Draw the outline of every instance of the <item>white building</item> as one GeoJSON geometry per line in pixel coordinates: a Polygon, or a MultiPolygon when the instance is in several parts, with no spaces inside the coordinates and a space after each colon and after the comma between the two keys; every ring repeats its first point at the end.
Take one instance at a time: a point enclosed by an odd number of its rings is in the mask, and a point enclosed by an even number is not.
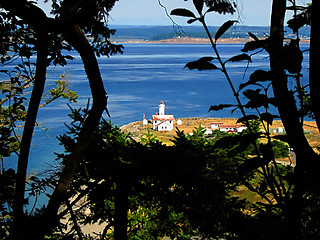
{"type": "Polygon", "coordinates": [[[205,132],[204,133],[205,135],[209,135],[213,134],[213,130],[209,128],[205,128],[205,132]]]}
{"type": "Polygon", "coordinates": [[[284,129],[282,127],[278,127],[276,131],[278,133],[284,133],[284,129]]]}
{"type": "Polygon", "coordinates": [[[148,121],[145,117],[145,112],[143,115],[143,124],[144,126],[148,125],[148,121]]]}
{"type": "Polygon", "coordinates": [[[225,125],[223,124],[221,125],[219,125],[219,130],[223,132],[239,132],[237,133],[244,131],[242,130],[246,129],[246,127],[240,124],[225,125]]]}
{"type": "Polygon", "coordinates": [[[163,101],[161,101],[159,105],[159,114],[156,113],[156,114],[152,116],[153,130],[160,131],[172,131],[173,129],[174,116],[172,115],[166,115],[165,112],[165,105],[163,101]]]}
{"type": "Polygon", "coordinates": [[[211,129],[215,130],[220,128],[219,127],[219,126],[224,124],[222,123],[224,122],[213,122],[209,125],[211,125],[211,129]]]}
{"type": "Polygon", "coordinates": [[[178,125],[182,125],[182,120],[180,119],[178,119],[176,124],[178,125]]]}

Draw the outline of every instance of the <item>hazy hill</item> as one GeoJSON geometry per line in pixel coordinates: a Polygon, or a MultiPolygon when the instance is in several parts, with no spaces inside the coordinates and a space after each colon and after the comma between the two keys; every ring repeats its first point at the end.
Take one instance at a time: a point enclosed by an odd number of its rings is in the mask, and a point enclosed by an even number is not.
{"type": "MultiPolygon", "coordinates": [[[[110,27],[117,30],[113,38],[114,40],[121,39],[126,39],[147,40],[152,41],[157,40],[168,39],[180,36],[183,37],[202,38],[206,38],[206,34],[201,26],[183,26],[178,28],[171,26],[161,26],[121,25],[115,25],[110,27]]],[[[259,37],[264,37],[269,31],[269,26],[235,26],[228,31],[223,37],[226,38],[238,38],[236,37],[243,38],[248,37],[248,32],[251,32],[255,34],[259,37]]],[[[303,27],[300,31],[301,38],[309,38],[310,34],[310,27],[303,27]]],[[[210,32],[214,35],[218,28],[217,26],[210,26],[209,28],[210,32]]],[[[293,34],[290,28],[286,28],[286,36],[289,37],[293,34]]]]}

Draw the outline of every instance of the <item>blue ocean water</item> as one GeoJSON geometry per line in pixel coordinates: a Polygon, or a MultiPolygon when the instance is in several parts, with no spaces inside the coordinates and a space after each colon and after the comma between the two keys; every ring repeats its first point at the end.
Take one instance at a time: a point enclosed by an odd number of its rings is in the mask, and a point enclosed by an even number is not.
{"type": "MultiPolygon", "coordinates": [[[[189,70],[184,67],[186,63],[196,60],[204,56],[215,56],[209,44],[125,44],[124,54],[108,57],[99,57],[99,63],[105,87],[109,97],[108,106],[112,123],[119,126],[142,119],[144,113],[149,120],[158,110],[158,103],[163,100],[166,105],[166,113],[175,115],[175,119],[189,117],[240,117],[240,112],[236,111],[231,115],[231,109],[227,109],[217,112],[208,112],[209,106],[224,103],[236,104],[233,94],[222,72],[218,70],[206,71],[189,70]]],[[[29,166],[29,172],[43,170],[50,164],[54,164],[55,157],[54,152],[63,152],[62,148],[58,143],[56,136],[62,134],[67,130],[64,124],[71,122],[67,115],[70,111],[67,105],[67,101],[62,98],[39,110],[38,124],[47,131],[37,128],[32,143],[29,166]]],[[[70,104],[73,108],[85,107],[91,96],[88,82],[79,57],[74,53],[75,60],[71,61],[64,67],[49,67],[47,84],[49,85],[59,78],[59,74],[64,73],[69,74],[69,80],[72,90],[77,91],[80,96],[76,104],[70,104]]],[[[246,81],[252,72],[258,69],[268,69],[267,53],[252,56],[253,61],[247,69],[247,62],[227,63],[227,68],[235,87],[246,81]]],[[[217,47],[224,60],[241,53],[243,44],[221,44],[217,47]]],[[[6,168],[11,167],[15,168],[16,161],[14,159],[4,164],[6,168]]],[[[307,61],[303,63],[306,70],[307,61]]],[[[307,51],[304,57],[308,59],[307,51]]],[[[305,71],[306,79],[308,74],[305,71]]]]}

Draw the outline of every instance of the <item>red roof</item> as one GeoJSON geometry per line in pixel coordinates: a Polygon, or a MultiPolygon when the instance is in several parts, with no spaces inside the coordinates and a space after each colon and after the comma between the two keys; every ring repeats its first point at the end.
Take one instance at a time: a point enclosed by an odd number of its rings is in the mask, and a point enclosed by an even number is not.
{"type": "Polygon", "coordinates": [[[172,115],[152,115],[152,120],[158,120],[162,121],[169,120],[174,120],[174,116],[172,115]]]}
{"type": "Polygon", "coordinates": [[[218,127],[223,128],[238,128],[242,126],[241,124],[236,124],[230,125],[232,124],[228,125],[221,125],[218,127]]]}
{"type": "Polygon", "coordinates": [[[162,121],[155,126],[159,126],[163,124],[170,124],[165,121],[162,121]]]}

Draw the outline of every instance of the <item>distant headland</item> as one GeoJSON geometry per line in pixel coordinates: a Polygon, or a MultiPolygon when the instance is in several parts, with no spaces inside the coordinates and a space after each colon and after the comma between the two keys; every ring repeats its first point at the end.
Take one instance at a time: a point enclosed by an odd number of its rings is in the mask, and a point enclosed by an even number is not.
{"type": "MultiPolygon", "coordinates": [[[[153,134],[165,144],[172,144],[171,140],[176,136],[175,130],[178,129],[186,134],[192,133],[193,130],[198,127],[201,126],[208,129],[213,122],[220,122],[224,124],[237,124],[238,119],[234,118],[216,118],[191,117],[189,118],[179,118],[182,122],[181,124],[177,124],[177,121],[174,120],[173,131],[156,131],[152,130],[152,125],[151,121],[146,125],[144,125],[142,120],[130,123],[119,128],[124,132],[127,133],[136,140],[139,141],[144,134],[151,130],[153,134]]],[[[316,123],[313,121],[304,121],[304,129],[307,138],[311,145],[315,148],[320,141],[320,135],[317,129],[316,123]]],[[[275,134],[284,134],[284,132],[280,133],[276,131],[279,127],[283,129],[283,123],[279,120],[275,120],[272,125],[270,130],[275,134]]]]}
{"type": "MultiPolygon", "coordinates": [[[[210,44],[210,43],[209,39],[205,38],[199,38],[181,37],[177,37],[175,38],[165,39],[154,41],[145,40],[129,39],[120,39],[114,42],[120,43],[124,43],[149,44],[210,44]]],[[[236,43],[242,44],[250,40],[247,38],[224,38],[219,40],[220,43],[233,44],[238,44],[236,43]]]]}
{"type": "MultiPolygon", "coordinates": [[[[123,43],[164,43],[173,44],[177,43],[184,44],[204,44],[209,43],[206,33],[202,26],[183,26],[179,27],[175,26],[152,26],[130,25],[111,25],[110,28],[115,29],[115,33],[111,38],[114,42],[123,43]]],[[[224,34],[219,40],[220,43],[244,43],[249,40],[248,32],[250,32],[259,38],[266,38],[270,29],[270,26],[250,26],[236,25],[224,34]]],[[[299,31],[299,36],[302,43],[308,43],[310,36],[310,27],[304,25],[299,31]]],[[[285,38],[295,38],[295,34],[293,34],[291,29],[285,26],[285,38]]],[[[209,26],[209,30],[213,37],[219,28],[219,26],[209,26]]]]}
{"type": "MultiPolygon", "coordinates": [[[[166,39],[154,41],[145,40],[129,39],[119,39],[115,41],[116,43],[125,44],[210,44],[210,43],[209,39],[205,38],[199,38],[181,37],[178,37],[174,38],[166,39]]],[[[244,44],[253,39],[247,38],[221,38],[223,39],[219,39],[219,43],[222,44],[244,44]]],[[[309,39],[300,39],[300,43],[304,43],[306,44],[310,42],[309,39]]]]}
{"type": "MultiPolygon", "coordinates": [[[[240,133],[246,129],[247,127],[240,123],[240,125],[237,118],[195,118],[197,117],[189,118],[176,118],[171,114],[167,115],[165,112],[165,106],[164,101],[160,101],[159,107],[159,111],[152,115],[152,119],[147,119],[144,112],[142,121],[133,122],[120,127],[121,131],[128,134],[137,141],[140,141],[143,136],[151,131],[154,133],[151,133],[166,145],[171,145],[176,134],[174,130],[182,131],[186,134],[192,134],[196,127],[202,127],[205,135],[212,135],[215,130],[218,130],[222,132],[233,133],[240,133]]],[[[314,148],[317,148],[320,138],[316,123],[315,121],[304,121],[304,130],[307,135],[307,139],[314,148]]],[[[272,124],[269,130],[271,134],[285,134],[284,127],[280,119],[272,122],[272,124]]]]}

